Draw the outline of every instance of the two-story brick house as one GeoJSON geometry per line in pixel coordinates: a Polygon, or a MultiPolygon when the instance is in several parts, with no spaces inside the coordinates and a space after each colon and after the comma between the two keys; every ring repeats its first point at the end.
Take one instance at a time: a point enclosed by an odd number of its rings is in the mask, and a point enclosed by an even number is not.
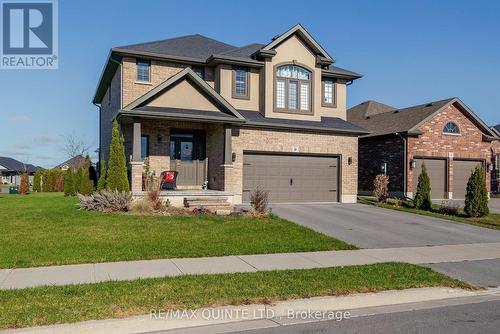
{"type": "Polygon", "coordinates": [[[487,185],[490,189],[490,178],[493,173],[495,152],[499,139],[496,133],[489,127],[458,98],[448,99],[400,109],[374,101],[367,101],[349,109],[347,113],[348,121],[368,130],[370,134],[363,136],[359,139],[359,193],[370,193],[375,175],[383,173],[389,176],[389,191],[395,195],[413,197],[423,164],[425,164],[431,181],[431,195],[433,199],[461,199],[465,197],[467,183],[472,171],[476,166],[480,166],[486,171],[487,185]]]}
{"type": "Polygon", "coordinates": [[[199,35],[193,35],[159,41],[113,48],[109,55],[93,101],[100,108],[100,153],[107,160],[113,119],[117,118],[124,136],[130,172],[132,192],[141,193],[144,162],[146,156],[155,175],[167,170],[178,170],[178,189],[201,189],[204,185],[230,196],[233,203],[248,202],[250,192],[258,187],[268,190],[272,202],[323,201],[355,202],[357,193],[358,136],[367,133],[363,129],[346,121],[346,92],[348,84],[362,75],[333,66],[335,61],[302,26],[297,25],[266,44],[253,44],[237,47],[199,35]]]}

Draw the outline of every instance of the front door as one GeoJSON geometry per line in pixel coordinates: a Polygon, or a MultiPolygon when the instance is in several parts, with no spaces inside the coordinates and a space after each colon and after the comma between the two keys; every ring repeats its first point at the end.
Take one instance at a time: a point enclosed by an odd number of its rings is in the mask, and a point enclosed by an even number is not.
{"type": "Polygon", "coordinates": [[[201,187],[206,180],[207,174],[207,170],[205,152],[206,148],[205,139],[205,131],[173,130],[172,129],[170,139],[170,147],[171,169],[178,171],[177,186],[186,187],[201,187]]]}

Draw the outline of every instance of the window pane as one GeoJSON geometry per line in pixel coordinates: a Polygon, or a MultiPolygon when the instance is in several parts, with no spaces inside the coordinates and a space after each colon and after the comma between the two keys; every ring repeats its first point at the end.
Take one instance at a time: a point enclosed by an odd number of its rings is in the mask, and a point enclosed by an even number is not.
{"type": "Polygon", "coordinates": [[[443,132],[448,133],[459,134],[460,132],[459,128],[458,127],[455,123],[451,122],[448,122],[445,126],[443,130],[443,132]]]}
{"type": "Polygon", "coordinates": [[[303,110],[309,110],[309,84],[306,82],[301,82],[300,103],[300,109],[303,110]]]}
{"type": "Polygon", "coordinates": [[[243,69],[237,69],[235,72],[235,91],[237,95],[246,96],[247,94],[247,71],[243,69]]]}
{"type": "Polygon", "coordinates": [[[278,80],[277,83],[277,108],[285,108],[285,82],[282,80],[278,80]]]}
{"type": "Polygon", "coordinates": [[[175,159],[175,142],[176,141],[172,140],[170,142],[170,159],[173,160],[175,159]]]}
{"type": "Polygon", "coordinates": [[[204,79],[204,69],[205,68],[196,66],[192,68],[195,73],[201,78],[204,79]]]}
{"type": "Polygon", "coordinates": [[[288,109],[297,109],[297,90],[298,82],[296,81],[290,81],[289,83],[288,102],[288,109]]]}
{"type": "Polygon", "coordinates": [[[147,157],[149,156],[149,151],[148,153],[149,147],[149,137],[147,136],[141,136],[141,159],[143,160],[147,157]]]}
{"type": "Polygon", "coordinates": [[[330,104],[334,103],[333,102],[333,82],[331,81],[325,81],[324,84],[324,102],[330,104]]]}
{"type": "Polygon", "coordinates": [[[305,80],[310,80],[310,75],[311,75],[309,71],[301,67],[292,65],[285,65],[277,68],[276,73],[277,77],[282,77],[298,79],[305,80]]]}
{"type": "Polygon", "coordinates": [[[140,81],[150,81],[149,72],[150,74],[150,65],[149,61],[138,61],[137,64],[137,80],[140,81]]]}

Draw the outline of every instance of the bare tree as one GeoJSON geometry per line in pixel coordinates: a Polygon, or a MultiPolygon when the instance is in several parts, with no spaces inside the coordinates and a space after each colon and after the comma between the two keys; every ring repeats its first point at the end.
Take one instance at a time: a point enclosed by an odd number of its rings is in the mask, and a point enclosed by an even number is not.
{"type": "Polygon", "coordinates": [[[67,135],[63,136],[64,143],[63,141],[62,149],[66,156],[70,159],[76,156],[80,155],[84,156],[88,154],[91,147],[83,138],[78,137],[74,134],[67,135]]]}

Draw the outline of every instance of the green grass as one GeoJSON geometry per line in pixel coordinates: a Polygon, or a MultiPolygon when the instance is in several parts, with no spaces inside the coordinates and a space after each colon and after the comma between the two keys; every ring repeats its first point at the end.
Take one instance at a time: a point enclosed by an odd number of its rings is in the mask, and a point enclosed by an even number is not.
{"type": "Polygon", "coordinates": [[[358,203],[373,205],[384,208],[400,211],[407,212],[438,218],[450,220],[457,222],[469,224],[492,229],[500,230],[500,214],[489,214],[488,216],[480,218],[471,218],[465,217],[462,209],[459,209],[460,216],[446,215],[437,212],[440,207],[440,205],[433,204],[433,211],[426,211],[414,208],[407,205],[395,206],[390,203],[378,203],[375,197],[365,196],[360,196],[358,199],[358,203]]]}
{"type": "Polygon", "coordinates": [[[277,217],[267,218],[206,216],[135,216],[122,213],[107,214],[77,210],[77,198],[66,198],[61,194],[6,195],[0,195],[0,268],[30,267],[67,264],[145,259],[215,256],[230,255],[351,249],[356,247],[277,217]]]}
{"type": "Polygon", "coordinates": [[[476,288],[435,272],[430,269],[402,263],[385,263],[370,265],[315,269],[232,274],[184,276],[170,278],[152,279],[54,287],[47,287],[0,291],[0,329],[73,322],[95,319],[117,318],[148,313],[152,310],[192,309],[211,306],[236,305],[255,303],[268,303],[279,300],[331,295],[341,295],[358,292],[372,292],[384,290],[442,286],[473,289],[476,288]]]}

